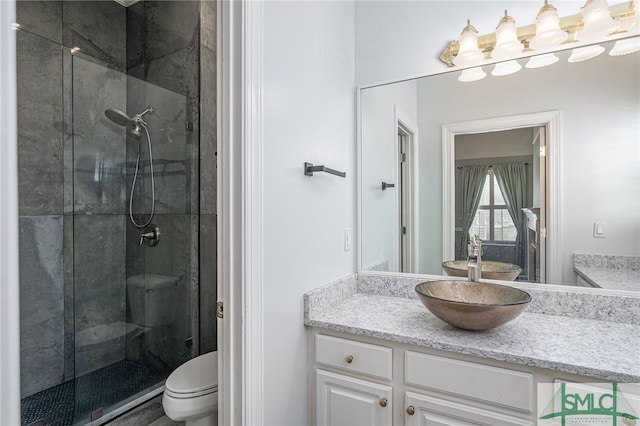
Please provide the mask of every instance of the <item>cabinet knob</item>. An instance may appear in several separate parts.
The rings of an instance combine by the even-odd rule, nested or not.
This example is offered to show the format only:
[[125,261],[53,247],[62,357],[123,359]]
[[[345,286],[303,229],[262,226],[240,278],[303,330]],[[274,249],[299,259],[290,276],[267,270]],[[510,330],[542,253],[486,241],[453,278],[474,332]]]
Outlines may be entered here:
[[411,405],[406,408],[406,413],[411,416],[415,414],[415,410],[414,406],[411,406]]
[[379,402],[380,406],[384,408],[385,407],[387,406],[388,402],[387,398],[381,398]]
[[345,358],[345,360],[347,364],[351,364],[352,363],[354,358],[353,355],[347,355]]

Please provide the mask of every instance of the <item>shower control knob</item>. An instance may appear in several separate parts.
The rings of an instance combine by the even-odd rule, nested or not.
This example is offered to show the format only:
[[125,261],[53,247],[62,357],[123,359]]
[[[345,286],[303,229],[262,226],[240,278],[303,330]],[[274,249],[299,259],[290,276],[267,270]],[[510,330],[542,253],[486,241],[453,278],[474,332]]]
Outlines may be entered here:
[[154,224],[151,224],[144,228],[140,236],[140,240],[139,242],[140,246],[146,243],[150,247],[156,246],[159,242],[160,234],[160,230],[158,226]]

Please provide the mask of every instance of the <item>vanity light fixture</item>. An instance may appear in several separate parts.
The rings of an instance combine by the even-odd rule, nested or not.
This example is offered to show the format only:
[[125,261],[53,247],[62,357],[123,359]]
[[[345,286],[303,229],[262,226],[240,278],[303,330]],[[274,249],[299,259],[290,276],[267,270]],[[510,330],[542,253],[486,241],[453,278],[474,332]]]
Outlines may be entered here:
[[474,68],[469,68],[462,71],[461,75],[458,77],[458,81],[463,82],[471,82],[478,81],[486,77],[487,74],[482,70],[482,67],[472,67]]
[[517,30],[514,19],[510,16],[508,14],[507,10],[505,10],[505,15],[500,21],[496,30],[496,43],[491,53],[491,58],[501,60],[510,58],[519,53],[524,49],[524,45],[518,40],[517,34]]
[[[640,51],[640,37],[637,36],[629,39],[618,40],[608,54],[612,56],[619,56]],[[621,25],[628,33],[637,35],[640,34],[640,0],[634,0],[632,4],[633,10],[633,15],[625,19],[621,19]]]
[[640,51],[640,37],[632,37],[634,38],[619,40],[617,41],[614,46],[609,53],[609,55],[614,56],[619,56],[637,52]]
[[573,63],[584,61],[602,54],[605,49],[597,44],[584,46],[604,39],[611,34],[627,33],[633,37],[618,40],[609,55],[616,56],[640,51],[640,0],[629,1],[609,7],[607,0],[586,0],[580,14],[560,17],[556,8],[548,0],[544,0],[544,4],[538,13],[535,24],[517,28],[514,20],[506,10],[496,29],[496,33],[478,36],[478,31],[468,20],[459,40],[450,41],[440,53],[439,59],[450,67],[457,66],[466,68],[457,79],[462,82],[477,81],[487,77],[481,66],[484,59],[493,59],[496,63],[491,73],[495,76],[505,76],[519,71],[522,67],[516,59],[524,49],[541,51],[539,55],[531,56],[526,63],[526,68],[541,68],[558,62],[559,58],[551,50],[570,42],[579,42],[580,47],[574,48],[567,62]]
[[[577,35],[578,41],[585,42],[589,42],[598,40],[614,32],[621,24],[611,17],[610,9],[606,0],[587,0],[582,9],[582,13],[584,24],[583,28]],[[573,63],[580,62],[591,59],[603,53],[605,49],[598,44],[574,49],[569,57],[568,62]]]
[[478,63],[484,59],[484,55],[478,46],[478,30],[468,20],[467,25],[462,32],[459,41],[459,48],[458,53],[453,60],[453,63],[458,66],[464,67],[474,65]]
[[11,24],[11,29],[14,31],[16,31],[20,29],[21,25],[19,23],[15,22]]
[[[611,32],[637,34],[640,26],[639,0],[627,1],[609,6],[606,0],[586,0],[581,13],[557,18],[557,10],[546,1],[537,16],[536,23],[515,28],[515,23],[509,21],[514,19],[506,17],[503,29],[494,33],[480,35],[469,23],[465,30],[473,28],[473,31],[464,31],[459,40],[450,40],[438,56],[447,66],[473,67],[482,66],[483,59],[492,58],[498,60],[511,60],[526,48],[533,50],[550,50],[558,46],[578,41],[582,44],[604,40]],[[590,54],[582,49],[573,60],[582,59],[594,54],[597,49],[587,49]],[[508,43],[504,39],[507,35],[512,42],[517,38],[518,43]],[[510,46],[514,48],[514,52],[507,54]],[[550,63],[553,59],[549,56],[545,60]],[[545,63],[541,59],[534,63]],[[569,34],[565,38],[564,33]],[[615,48],[614,53],[619,52]]]
[[525,66],[526,68],[530,69],[541,68],[546,66],[551,65],[559,61],[559,58],[553,53],[549,53],[545,54],[531,57]]
[[582,14],[584,22],[583,28],[577,35],[577,39],[582,42],[596,41],[610,34],[619,28],[620,23],[611,17],[611,13],[608,4],[607,0],[587,0],[582,9]]
[[494,68],[491,73],[494,76],[504,76],[512,74],[517,72],[521,70],[522,66],[515,60],[511,60],[507,61],[496,63]]
[[[536,33],[529,43],[529,47],[535,50],[553,48],[562,44],[568,38],[568,33],[560,28],[560,18],[556,8],[545,0],[544,6],[540,10],[536,19]],[[543,67],[556,63],[559,59],[554,53],[548,53],[542,55],[531,57],[525,66],[530,69]]]
[[556,47],[560,45],[567,39],[568,33],[560,28],[560,18],[557,9],[546,0],[545,1],[544,5],[540,10],[536,19],[536,33],[529,43],[529,47],[535,50]]
[[574,49],[573,50],[568,60],[569,63],[573,63],[582,62],[593,58],[599,55],[605,51],[604,47],[597,45],[591,45]]

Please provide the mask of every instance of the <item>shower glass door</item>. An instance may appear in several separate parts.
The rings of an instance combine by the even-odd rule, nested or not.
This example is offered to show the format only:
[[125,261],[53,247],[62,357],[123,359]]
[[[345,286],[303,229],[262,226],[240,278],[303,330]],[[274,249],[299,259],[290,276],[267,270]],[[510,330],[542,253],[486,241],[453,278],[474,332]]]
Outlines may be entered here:
[[[77,54],[71,56],[72,89],[70,110],[72,152],[64,152],[72,165],[73,192],[65,195],[66,205],[72,208],[72,219],[73,245],[64,249],[72,252],[73,296],[73,311],[66,321],[74,332],[66,341],[74,348],[75,424],[97,419],[142,394],[161,386],[170,372],[197,353],[198,343],[198,181],[198,134],[194,130],[186,96],[142,80],[107,66],[94,59]],[[133,119],[147,109],[135,132],[135,123],[124,125],[127,117]],[[123,119],[120,123],[112,122],[104,113],[110,109]],[[150,221],[149,227],[139,228],[133,220],[139,225]],[[151,143],[151,157],[145,126]]]

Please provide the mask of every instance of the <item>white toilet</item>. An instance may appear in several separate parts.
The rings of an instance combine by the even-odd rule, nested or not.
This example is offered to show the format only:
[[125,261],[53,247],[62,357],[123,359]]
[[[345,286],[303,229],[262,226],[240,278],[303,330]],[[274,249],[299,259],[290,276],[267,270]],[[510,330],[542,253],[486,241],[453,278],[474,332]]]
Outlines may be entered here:
[[175,421],[185,421],[187,426],[217,426],[218,400],[218,377],[217,373],[218,363],[217,352],[210,352],[187,361],[172,372],[166,381],[164,394],[162,400],[164,411],[169,418]]

